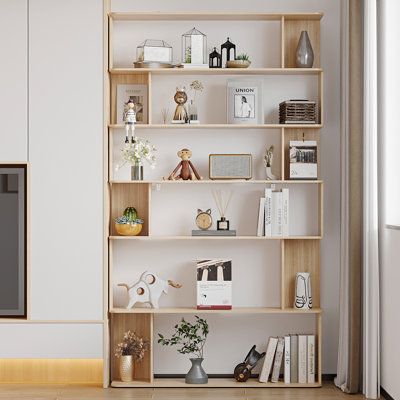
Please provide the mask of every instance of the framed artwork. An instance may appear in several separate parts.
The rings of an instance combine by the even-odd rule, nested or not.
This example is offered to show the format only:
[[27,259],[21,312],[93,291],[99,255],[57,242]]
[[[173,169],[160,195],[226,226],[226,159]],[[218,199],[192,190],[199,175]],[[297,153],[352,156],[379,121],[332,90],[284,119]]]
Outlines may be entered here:
[[125,84],[123,85],[117,85],[117,124],[124,124],[123,117],[127,102],[130,98],[134,102],[135,106],[136,118],[136,124],[148,124],[148,90],[147,85],[141,84]]
[[262,83],[261,79],[252,81],[232,79],[227,82],[227,122],[230,124],[263,124],[264,122]]

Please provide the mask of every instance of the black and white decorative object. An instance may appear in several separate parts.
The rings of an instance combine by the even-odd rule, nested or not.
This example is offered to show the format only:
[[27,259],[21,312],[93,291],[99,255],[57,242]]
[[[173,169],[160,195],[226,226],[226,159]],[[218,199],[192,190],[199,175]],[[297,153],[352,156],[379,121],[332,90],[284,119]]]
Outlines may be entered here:
[[312,301],[311,282],[310,273],[306,272],[299,272],[296,274],[295,289],[295,297],[294,308],[307,310],[308,309],[312,309]]
[[212,52],[210,53],[209,58],[209,68],[221,68],[222,66],[222,57],[220,53],[216,50],[216,47],[214,47]]
[[298,141],[289,141],[289,160],[290,158],[289,167],[289,175],[290,179],[306,179],[313,180],[317,179],[318,174],[317,153],[317,141],[309,141],[302,140]]
[[[221,45],[221,54],[222,60],[224,57],[224,49],[225,51],[225,63],[230,60],[235,60],[236,56],[236,45],[230,41],[230,38],[228,37],[226,42]],[[233,55],[231,58],[231,51],[233,51]]]
[[279,124],[316,124],[317,118],[316,102],[303,99],[293,99],[284,101],[279,104]]
[[227,83],[227,124],[247,124],[251,125],[264,123],[263,96],[262,92],[263,84],[262,80],[229,79]]
[[232,309],[232,261],[229,259],[199,259],[197,262],[197,309],[208,309],[225,310]]
[[251,372],[260,360],[265,356],[266,352],[260,353],[256,350],[256,345],[253,345],[246,357],[244,361],[236,366],[234,370],[234,376],[237,382],[246,382],[251,376]]
[[147,108],[148,98],[148,89],[147,85],[141,84],[122,84],[117,86],[117,124],[125,124],[124,115],[127,110],[129,101],[133,102],[135,106],[134,108],[136,120],[135,123],[138,124],[147,124],[148,120],[148,112]]
[[217,230],[224,231],[228,231],[230,226],[229,222],[226,218],[226,212],[229,206],[230,201],[233,193],[233,190],[226,193],[221,190],[213,190],[212,193],[220,215],[220,219],[217,222]]

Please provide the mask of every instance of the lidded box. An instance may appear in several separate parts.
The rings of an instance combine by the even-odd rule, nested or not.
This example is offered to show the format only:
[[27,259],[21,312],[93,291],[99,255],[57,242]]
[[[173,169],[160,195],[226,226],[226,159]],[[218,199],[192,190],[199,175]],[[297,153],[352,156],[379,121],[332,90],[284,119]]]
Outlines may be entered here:
[[172,47],[166,42],[162,40],[146,39],[142,44],[137,47],[137,62],[153,62],[168,63],[172,63]]

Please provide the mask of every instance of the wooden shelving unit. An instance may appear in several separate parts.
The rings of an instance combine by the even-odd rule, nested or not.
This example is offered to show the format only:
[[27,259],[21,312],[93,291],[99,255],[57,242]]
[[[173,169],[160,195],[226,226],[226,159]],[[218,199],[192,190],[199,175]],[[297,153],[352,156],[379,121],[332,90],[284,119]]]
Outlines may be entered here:
[[[316,373],[316,383],[310,384],[259,383],[255,378],[240,384],[231,378],[212,378],[206,387],[252,387],[256,388],[275,387],[321,387],[321,374],[322,311],[320,307],[320,243],[323,233],[323,181],[319,179],[314,181],[299,181],[289,180],[289,168],[288,149],[290,140],[316,140],[319,146],[320,130],[323,126],[323,71],[320,64],[320,21],[323,13],[268,13],[184,12],[164,13],[160,12],[110,13],[106,11],[106,52],[108,56],[105,62],[105,107],[107,114],[104,127],[105,135],[105,218],[109,223],[105,230],[106,280],[105,284],[108,294],[108,306],[107,310],[109,331],[105,338],[105,385],[116,387],[191,387],[178,378],[154,378],[154,340],[153,328],[154,318],[160,314],[257,314],[266,318],[270,315],[298,316],[303,314],[315,317],[315,332],[317,336]],[[134,243],[142,241],[157,241],[161,240],[221,240],[234,241],[235,245],[248,240],[271,240],[280,242],[281,278],[281,295],[279,307],[236,307],[231,310],[199,310],[189,307],[163,308],[158,309],[140,308],[129,310],[113,307],[113,253],[117,242],[126,241]],[[139,130],[151,130],[160,135],[176,132],[188,133],[193,130],[217,131],[222,134],[234,133],[239,136],[245,129],[264,130],[266,134],[278,131],[280,138],[280,177],[275,181],[258,180],[240,181],[175,181],[153,180],[136,182],[113,180],[113,137],[115,132],[124,129],[123,125],[116,124],[116,88],[118,84],[148,84],[148,124],[135,126]],[[316,235],[280,237],[239,236],[233,237],[197,237],[177,235],[163,236],[154,235],[150,232],[152,187],[160,185],[205,185],[209,184],[247,185],[251,188],[255,185],[275,184],[283,186],[300,185],[317,187],[318,199],[318,231]],[[299,76],[310,75],[315,76],[318,82],[318,124],[298,125],[265,124],[261,125],[232,125],[223,123],[191,125],[153,124],[152,117],[153,75],[177,76],[182,75],[242,76],[293,75]],[[280,66],[275,68],[223,69],[139,69],[114,67],[113,33],[115,25],[122,21],[280,21]],[[124,383],[120,381],[117,363],[112,351],[122,334],[128,329],[135,330],[138,334],[151,338],[151,346],[142,363],[135,368],[134,382]],[[126,204],[134,204],[139,214],[145,221],[141,235],[133,237],[117,236],[112,221],[122,213]],[[306,311],[293,310],[295,275],[301,271],[311,272],[314,309]],[[302,30],[308,31],[315,55],[314,68],[301,69],[295,68],[295,53],[298,39]],[[318,176],[320,177],[320,167],[318,163]]]

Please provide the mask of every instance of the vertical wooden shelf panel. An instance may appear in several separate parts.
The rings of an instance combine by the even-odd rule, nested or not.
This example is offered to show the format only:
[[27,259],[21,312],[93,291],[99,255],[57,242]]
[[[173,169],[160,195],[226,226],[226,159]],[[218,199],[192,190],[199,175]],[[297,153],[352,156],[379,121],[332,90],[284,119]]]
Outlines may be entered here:
[[289,181],[290,177],[289,175],[290,173],[289,147],[290,141],[297,140],[315,140],[317,143],[317,176],[319,180],[320,174],[320,135],[318,129],[290,129],[288,128],[284,130],[285,141],[284,139],[284,151],[283,155],[285,159],[284,166],[285,171],[284,174],[284,179]]
[[284,32],[284,60],[285,58],[284,66],[287,68],[296,68],[296,51],[299,39],[302,31],[307,31],[310,39],[314,54],[314,61],[313,68],[320,68],[320,20],[289,20],[285,17],[283,30]]
[[144,220],[143,227],[140,236],[149,236],[149,194],[150,192],[148,183],[137,183],[133,184],[115,183],[110,186],[111,196],[111,208],[110,229],[111,235],[117,235],[114,224],[115,219],[122,215],[126,207],[135,207],[140,218]]
[[284,244],[283,255],[283,294],[284,308],[293,308],[295,296],[295,278],[297,272],[309,272],[311,277],[313,307],[318,308],[320,307],[320,240],[283,240]]
[[[150,340],[150,349],[145,354],[145,358],[139,363],[135,361],[134,372],[134,381],[138,381],[152,383],[153,379],[152,359],[153,355],[152,335],[153,329],[153,317],[149,314],[111,314],[110,317],[111,328],[110,326],[111,338],[111,354],[113,354],[117,344],[121,342],[124,333],[129,330]],[[118,364],[119,366],[119,359],[113,356],[111,358],[111,381],[119,381],[120,379]]]
[[[143,73],[141,74],[131,74],[133,75],[116,74],[110,75],[111,79],[111,99],[110,103],[111,107],[111,124],[117,124],[117,84],[144,84],[148,85],[149,81],[149,73]],[[148,103],[148,110],[149,108],[150,105]],[[149,100],[149,94],[148,97]]]

